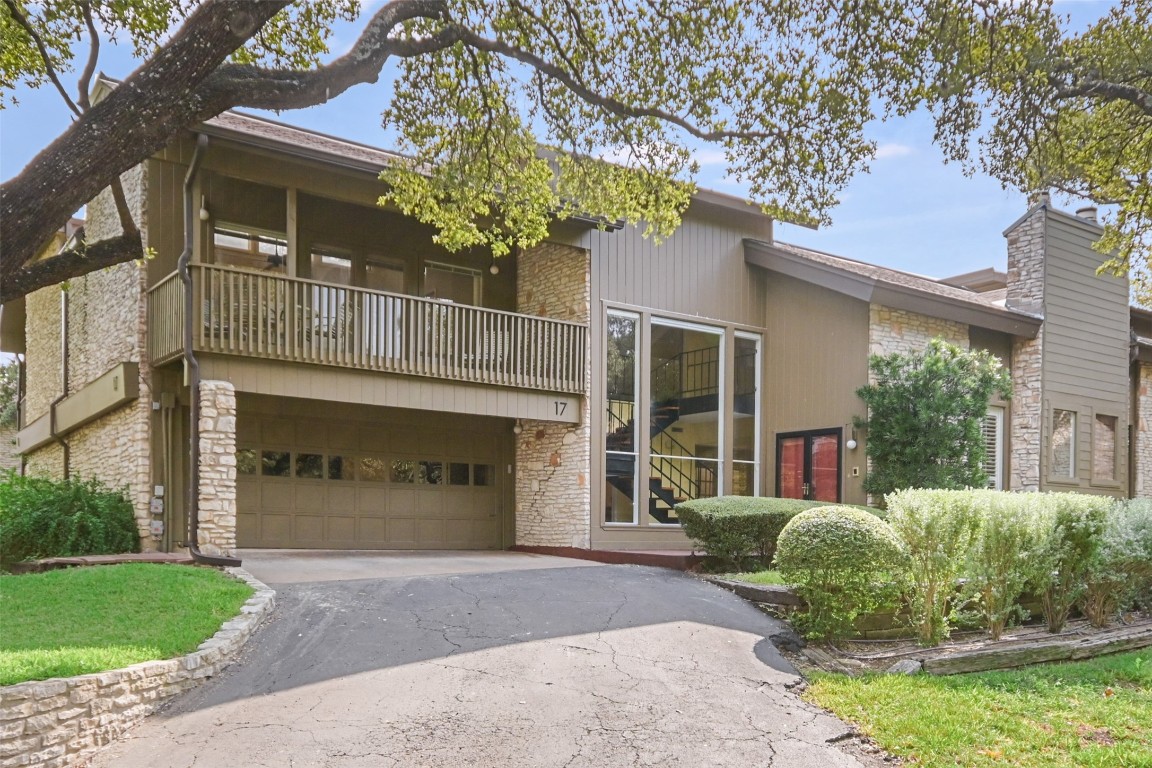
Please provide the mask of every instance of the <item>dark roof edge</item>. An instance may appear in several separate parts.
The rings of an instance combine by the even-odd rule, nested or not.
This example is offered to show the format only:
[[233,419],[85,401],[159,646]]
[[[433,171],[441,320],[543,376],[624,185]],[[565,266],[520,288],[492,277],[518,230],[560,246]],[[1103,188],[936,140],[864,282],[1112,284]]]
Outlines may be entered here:
[[962,301],[946,296],[856,274],[833,266],[806,260],[800,255],[766,242],[746,238],[744,242],[746,263],[799,279],[860,300],[1007,333],[1026,338],[1035,338],[1042,323],[1042,319],[1005,308]]

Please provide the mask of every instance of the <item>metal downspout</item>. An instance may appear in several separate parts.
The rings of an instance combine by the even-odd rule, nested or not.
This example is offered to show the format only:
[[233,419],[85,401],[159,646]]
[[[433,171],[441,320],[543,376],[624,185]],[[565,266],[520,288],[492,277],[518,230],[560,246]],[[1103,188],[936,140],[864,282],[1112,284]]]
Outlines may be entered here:
[[57,431],[57,406],[68,397],[69,379],[69,292],[66,288],[61,290],[61,311],[60,378],[61,392],[59,396],[50,403],[49,418],[50,436],[62,447],[62,469],[63,479],[67,480],[70,476],[70,443]]
[[199,422],[200,408],[199,397],[200,375],[199,364],[193,351],[193,288],[189,268],[193,247],[193,227],[197,226],[193,208],[192,186],[208,143],[208,137],[200,133],[184,182],[183,192],[184,212],[184,247],[177,264],[178,275],[183,285],[183,358],[188,375],[190,396],[189,441],[190,471],[186,500],[188,524],[187,546],[195,562],[220,567],[239,567],[242,561],[238,558],[210,555],[200,552],[198,545],[198,532],[199,464],[200,460],[199,437]]

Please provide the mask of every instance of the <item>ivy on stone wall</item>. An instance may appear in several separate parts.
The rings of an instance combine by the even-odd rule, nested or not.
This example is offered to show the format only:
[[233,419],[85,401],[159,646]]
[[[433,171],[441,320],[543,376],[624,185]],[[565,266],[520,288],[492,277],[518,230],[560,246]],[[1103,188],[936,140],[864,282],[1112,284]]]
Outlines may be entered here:
[[871,356],[869,362],[873,383],[856,391],[868,407],[867,419],[857,419],[856,426],[867,431],[867,454],[871,466],[863,488],[877,498],[896,490],[911,488],[955,489],[986,486],[987,476],[982,466],[986,457],[981,428],[991,396],[997,392],[1007,399],[1011,391],[1011,378],[998,359],[986,351],[969,351],[935,338],[923,351]]

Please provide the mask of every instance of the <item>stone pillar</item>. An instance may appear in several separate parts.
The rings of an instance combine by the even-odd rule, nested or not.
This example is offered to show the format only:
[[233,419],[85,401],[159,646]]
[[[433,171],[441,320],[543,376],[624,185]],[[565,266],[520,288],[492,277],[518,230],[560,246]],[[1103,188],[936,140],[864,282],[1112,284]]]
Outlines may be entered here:
[[200,382],[199,446],[200,450],[198,507],[199,511],[198,545],[205,554],[232,555],[236,545],[236,398],[233,386],[230,382],[209,380]]
[[[1019,491],[1037,491],[1040,487],[1041,450],[1043,407],[1042,372],[1044,329],[1042,325],[1035,339],[1015,338],[1013,342],[1011,368],[1012,385],[1008,489]],[[1046,206],[1042,204],[1032,208],[1026,217],[1007,233],[1008,262],[1006,307],[1042,316],[1044,312],[1045,256],[1045,226]]]
[[1134,496],[1138,498],[1152,498],[1152,364],[1142,362],[1139,366],[1139,377],[1137,385],[1136,410],[1132,418],[1135,426],[1133,465],[1130,470],[1134,478]]
[[[530,420],[522,421],[522,433],[516,437],[516,544],[532,546],[555,546],[588,548],[590,544],[590,457],[591,443],[589,397],[581,399],[581,421],[577,424]],[[544,243],[522,253],[517,262],[517,305],[521,313],[587,323],[590,315],[590,262],[587,250],[567,245]],[[585,366],[585,387],[590,383],[590,366]]]

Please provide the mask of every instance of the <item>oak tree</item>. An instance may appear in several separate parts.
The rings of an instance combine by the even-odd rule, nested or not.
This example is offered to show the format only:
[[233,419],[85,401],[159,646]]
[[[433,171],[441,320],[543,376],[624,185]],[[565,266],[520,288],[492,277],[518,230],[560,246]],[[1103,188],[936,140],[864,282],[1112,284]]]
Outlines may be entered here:
[[[676,227],[692,192],[695,148],[708,143],[721,147],[731,176],[745,182],[752,198],[777,218],[827,223],[839,190],[869,162],[875,148],[863,131],[870,121],[928,105],[938,118],[938,137],[953,157],[965,159],[974,134],[987,142],[977,156],[996,177],[1016,186],[1060,185],[1121,205],[1109,241],[1125,259],[1148,233],[1147,12],[1149,0],[1124,0],[1099,29],[1079,37],[1065,35],[1048,2],[1008,0],[813,0],[801,3],[766,0],[388,0],[361,19],[358,0],[40,0],[0,0],[0,97],[10,103],[16,87],[54,87],[75,114],[74,122],[14,177],[0,185],[0,302],[97,268],[141,256],[141,238],[117,184],[119,176],[198,123],[232,108],[299,110],[337,97],[354,84],[378,81],[387,61],[399,62],[383,114],[410,160],[386,173],[381,193],[395,206],[438,228],[440,241],[450,249],[487,244],[496,255],[540,241],[550,221],[573,213],[643,224],[650,235],[664,238]],[[122,234],[37,261],[33,256],[77,209],[110,186],[120,214]],[[1119,115],[1136,127],[1136,139],[1118,150],[1111,168],[1056,152],[1050,136],[1111,128]],[[98,104],[88,101],[102,46],[110,38],[132,47],[141,65]],[[337,20],[359,22],[360,35],[345,54],[331,57],[326,46]],[[988,107],[995,109],[991,128],[980,119]],[[1028,144],[1011,153],[1012,135]]]

